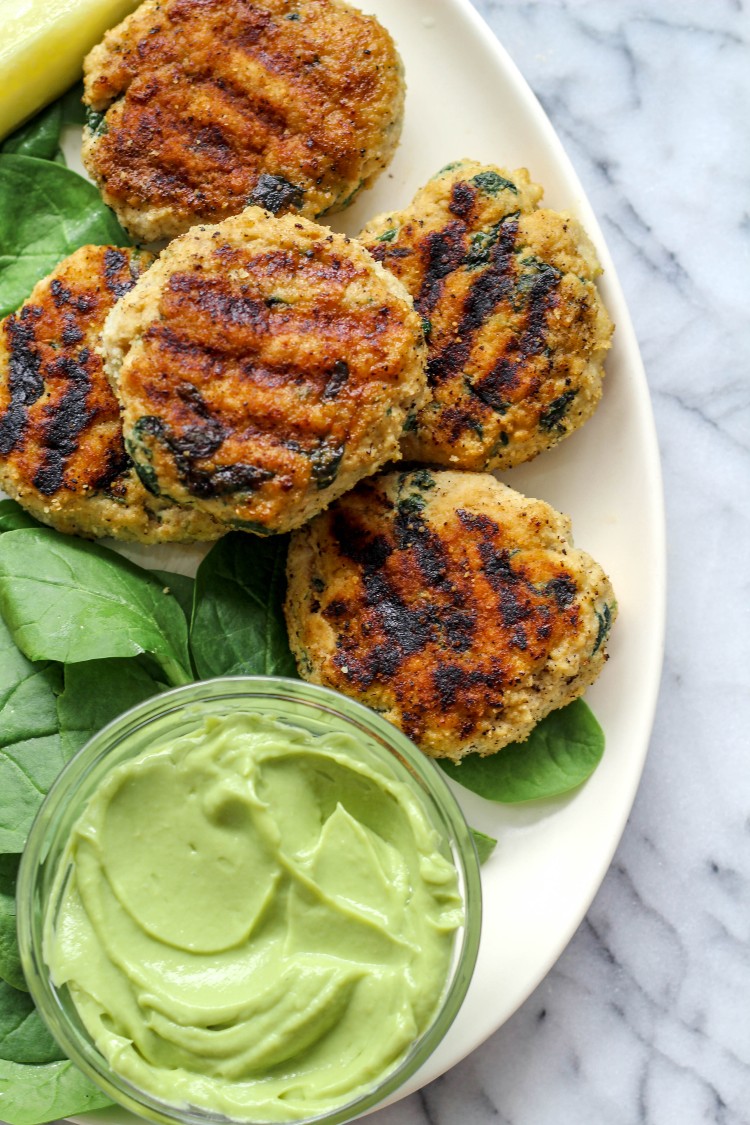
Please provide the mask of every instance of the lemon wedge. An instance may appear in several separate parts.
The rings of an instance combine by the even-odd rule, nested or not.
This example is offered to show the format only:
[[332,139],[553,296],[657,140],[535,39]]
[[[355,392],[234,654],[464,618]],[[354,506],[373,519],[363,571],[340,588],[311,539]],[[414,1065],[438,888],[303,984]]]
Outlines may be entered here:
[[63,93],[81,75],[82,63],[87,52],[100,40],[107,29],[114,26],[137,6],[138,0],[2,0],[2,34],[0,44],[0,140],[47,103]]

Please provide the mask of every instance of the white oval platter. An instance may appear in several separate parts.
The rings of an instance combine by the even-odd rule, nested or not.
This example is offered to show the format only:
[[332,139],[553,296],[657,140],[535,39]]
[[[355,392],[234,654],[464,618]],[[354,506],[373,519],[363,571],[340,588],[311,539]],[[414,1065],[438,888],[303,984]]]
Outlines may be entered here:
[[[369,0],[361,6],[375,13],[393,34],[404,61],[408,86],[406,119],[400,147],[388,172],[346,212],[332,217],[331,226],[354,235],[373,214],[407,205],[416,189],[447,163],[465,156],[512,169],[524,165],[545,188],[545,205],[574,212],[594,239],[605,271],[600,290],[617,327],[608,363],[603,402],[593,419],[579,432],[533,462],[503,474],[502,479],[521,492],[543,498],[572,517],[576,543],[600,561],[613,580],[620,608],[610,647],[611,660],[587,698],[606,731],[606,756],[592,778],[572,796],[515,807],[495,805],[454,787],[471,825],[499,838],[498,848],[483,869],[484,915],[481,946],[475,976],[463,1008],[438,1051],[399,1096],[419,1088],[462,1059],[499,1027],[530,994],[563,950],[587,910],[605,874],[626,823],[645,760],[661,670],[665,598],[665,551],[660,466],[646,379],[626,305],[602,233],[570,163],[547,117],[516,67],[467,0]],[[159,550],[135,548],[126,552],[139,563],[192,573],[199,553],[175,547]],[[114,1108],[72,1119],[89,1125],[129,1125],[137,1119]],[[72,165],[80,170],[77,136],[65,144]]]

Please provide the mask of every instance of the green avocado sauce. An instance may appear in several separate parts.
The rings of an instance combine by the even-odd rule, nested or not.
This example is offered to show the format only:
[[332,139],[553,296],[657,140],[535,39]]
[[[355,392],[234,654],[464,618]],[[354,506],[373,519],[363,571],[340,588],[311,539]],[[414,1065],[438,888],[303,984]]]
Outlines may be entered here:
[[456,872],[413,789],[362,757],[352,737],[333,733],[319,738],[255,714],[207,719],[200,730],[159,745],[111,771],[72,830],[51,900],[62,895],[59,911],[47,923],[44,954],[56,987],[67,984],[82,1020],[114,1072],[168,1104],[198,1106],[241,1119],[283,1123],[322,1113],[367,1091],[397,1065],[436,1012],[449,972],[455,933],[464,920]]

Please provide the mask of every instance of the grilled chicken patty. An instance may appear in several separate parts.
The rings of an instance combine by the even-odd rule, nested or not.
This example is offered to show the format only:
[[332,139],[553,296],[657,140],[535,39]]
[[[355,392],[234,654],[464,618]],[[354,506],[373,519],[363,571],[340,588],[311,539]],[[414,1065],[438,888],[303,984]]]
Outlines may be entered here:
[[109,315],[103,334],[107,370],[121,400],[126,445],[145,484],[156,493],[203,509],[229,525],[264,534],[295,528],[396,455],[405,419],[425,396],[424,347],[419,319],[404,288],[355,242],[299,217],[275,217],[254,207],[215,226],[195,228],[170,244],[153,267]]
[[370,185],[390,161],[400,136],[404,96],[403,69],[391,38],[378,22],[339,0],[148,0],[111,32],[85,59],[85,99],[90,119],[84,134],[83,162],[124,226],[141,240],[167,239],[200,222],[216,222],[254,203],[276,214],[292,210],[311,218],[345,207],[362,187]]
[[224,530],[202,514],[176,509],[154,498],[141,486],[124,448],[118,404],[105,375],[97,348],[104,319],[119,297],[128,292],[153,259],[148,253],[112,247],[85,246],[64,260],[49,277],[39,282],[23,306],[0,323],[0,487],[40,520],[64,532],[96,538],[106,536],[145,542],[215,538]]
[[470,751],[491,755],[510,742],[525,739],[540,718],[578,697],[597,677],[606,659],[605,642],[617,609],[612,588],[600,565],[572,545],[569,520],[542,501],[526,498],[486,474],[421,470],[385,474],[365,481],[311,523],[293,534],[289,554],[286,614],[292,648],[302,677],[359,699],[402,729],[430,756],[458,759]]
[[613,328],[593,283],[600,269],[592,244],[576,220],[567,214],[537,208],[543,193],[523,169],[512,172],[463,160],[446,168],[420,190],[407,210],[373,219],[359,235],[368,250],[405,284],[423,318],[429,345],[428,375],[431,397],[403,442],[404,458],[471,470],[506,468],[527,461],[572,432],[591,416],[600,399],[604,360]]

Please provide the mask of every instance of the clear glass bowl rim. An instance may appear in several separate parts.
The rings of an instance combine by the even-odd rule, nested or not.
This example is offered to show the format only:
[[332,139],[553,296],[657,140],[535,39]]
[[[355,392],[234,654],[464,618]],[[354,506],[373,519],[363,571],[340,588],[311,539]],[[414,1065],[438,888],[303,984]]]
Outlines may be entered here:
[[[220,1125],[266,1125],[246,1118],[234,1119],[196,1107],[180,1108],[162,1102],[113,1073],[87,1036],[70,1022],[55,987],[51,984],[42,955],[42,938],[46,903],[39,903],[39,881],[49,863],[54,870],[69,833],[60,838],[60,824],[65,819],[71,827],[94,789],[79,792],[96,766],[130,735],[162,716],[195,705],[226,701],[239,711],[243,702],[251,709],[270,699],[304,705],[320,714],[328,714],[363,732],[403,764],[422,792],[449,839],[464,899],[465,919],[442,1002],[433,1019],[396,1068],[366,1092],[333,1110],[297,1121],[295,1125],[342,1125],[382,1103],[417,1072],[443,1039],[461,1007],[475,967],[481,931],[481,881],[474,839],[460,808],[439,768],[401,732],[384,718],[358,702],[329,689],[292,678],[264,676],[234,676],[201,681],[166,691],[129,709],[93,736],[66,764],[54,782],[34,820],[20,864],[17,887],[17,925],[21,963],[32,998],[45,1022],[67,1056],[116,1103],[136,1114],[167,1125]],[[50,856],[50,836],[58,848]],[[74,793],[81,798],[72,805]]]

